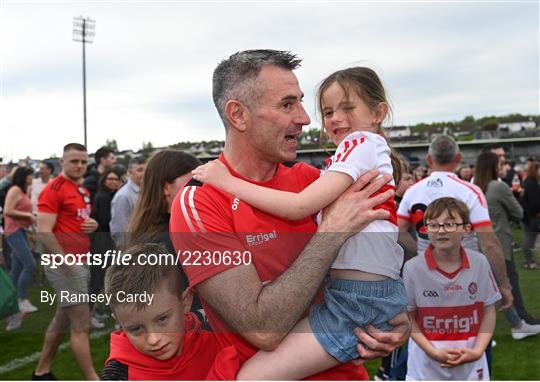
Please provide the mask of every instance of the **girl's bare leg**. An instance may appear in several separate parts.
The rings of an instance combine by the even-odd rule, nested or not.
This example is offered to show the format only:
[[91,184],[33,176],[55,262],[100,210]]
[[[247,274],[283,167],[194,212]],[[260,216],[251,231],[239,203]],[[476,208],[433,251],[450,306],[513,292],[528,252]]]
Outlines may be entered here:
[[270,352],[260,351],[243,364],[237,376],[237,380],[298,380],[326,370],[341,363],[328,354],[320,344],[312,332],[308,319],[302,319],[291,331],[284,339],[276,350]]

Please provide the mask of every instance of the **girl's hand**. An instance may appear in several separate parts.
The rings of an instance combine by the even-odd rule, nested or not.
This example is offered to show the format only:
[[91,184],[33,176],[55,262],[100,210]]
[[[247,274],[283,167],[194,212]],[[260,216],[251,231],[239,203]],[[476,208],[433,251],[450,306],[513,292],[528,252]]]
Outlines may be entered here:
[[467,348],[463,348],[459,349],[455,349],[460,353],[458,357],[454,359],[450,359],[445,362],[441,364],[441,367],[446,368],[451,368],[463,364],[476,361],[482,356],[482,353],[478,353],[475,349]]
[[192,173],[194,179],[202,183],[208,183],[221,189],[231,175],[227,167],[220,161],[216,159],[209,162],[196,168]]

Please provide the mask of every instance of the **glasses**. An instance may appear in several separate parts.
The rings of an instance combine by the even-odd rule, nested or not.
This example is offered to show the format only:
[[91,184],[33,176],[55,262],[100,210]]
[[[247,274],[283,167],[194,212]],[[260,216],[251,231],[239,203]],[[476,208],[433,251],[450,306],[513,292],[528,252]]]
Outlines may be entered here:
[[451,233],[456,232],[458,227],[461,226],[465,225],[465,223],[446,222],[446,223],[441,224],[433,222],[426,224],[426,230],[431,233],[435,233],[439,232],[441,227],[443,228],[444,232]]
[[107,176],[106,181],[120,181],[120,179],[116,177],[108,177]]
[[79,186],[78,191],[83,197],[83,201],[84,199],[85,204],[90,204],[90,198],[87,194],[84,188]]

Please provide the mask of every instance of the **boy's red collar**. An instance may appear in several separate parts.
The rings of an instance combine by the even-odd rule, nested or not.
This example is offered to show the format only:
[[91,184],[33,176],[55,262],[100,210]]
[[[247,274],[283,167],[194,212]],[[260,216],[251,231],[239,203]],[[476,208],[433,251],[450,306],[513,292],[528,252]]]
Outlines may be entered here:
[[[427,266],[431,270],[438,270],[443,273],[447,273],[439,268],[433,253],[434,246],[431,243],[425,251],[425,258]],[[463,269],[469,269],[470,265],[468,257],[464,249],[461,245],[460,248],[461,266],[455,271],[451,274],[455,274]]]

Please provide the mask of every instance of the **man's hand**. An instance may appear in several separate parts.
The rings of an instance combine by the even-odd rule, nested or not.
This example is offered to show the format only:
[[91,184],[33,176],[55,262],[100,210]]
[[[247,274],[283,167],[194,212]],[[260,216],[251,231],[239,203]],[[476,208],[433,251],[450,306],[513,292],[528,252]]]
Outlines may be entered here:
[[81,222],[81,229],[84,233],[88,234],[93,232],[97,230],[98,226],[98,224],[95,219],[90,218],[86,218],[82,224]]
[[499,286],[499,290],[502,296],[502,298],[501,305],[499,309],[503,311],[510,309],[513,305],[513,300],[514,300],[510,285],[505,285],[507,286]]
[[390,190],[375,196],[371,197],[374,193],[380,189],[392,179],[390,174],[386,174],[378,179],[374,179],[379,175],[379,170],[372,170],[361,177],[353,184],[335,201],[323,211],[323,218],[318,230],[320,232],[350,233],[349,236],[358,232],[365,228],[368,224],[376,220],[385,220],[389,219],[390,215],[388,211],[380,209],[375,211],[374,208],[393,196],[394,192]]
[[361,358],[353,362],[361,364],[366,361],[386,356],[394,350],[404,344],[410,336],[412,326],[406,313],[402,312],[392,319],[388,323],[394,327],[391,331],[386,332],[378,329],[370,325],[367,328],[367,332],[360,328],[356,328],[355,332],[360,342],[357,347],[359,353]]

